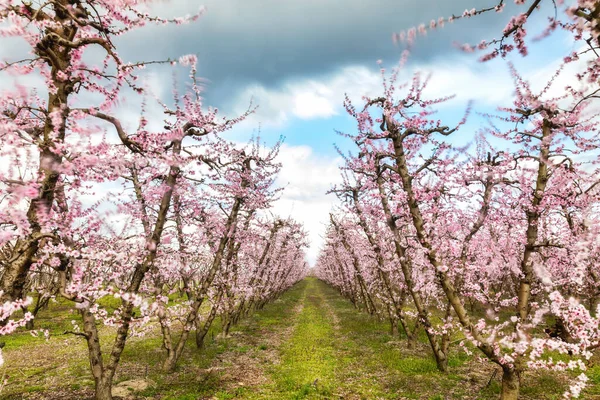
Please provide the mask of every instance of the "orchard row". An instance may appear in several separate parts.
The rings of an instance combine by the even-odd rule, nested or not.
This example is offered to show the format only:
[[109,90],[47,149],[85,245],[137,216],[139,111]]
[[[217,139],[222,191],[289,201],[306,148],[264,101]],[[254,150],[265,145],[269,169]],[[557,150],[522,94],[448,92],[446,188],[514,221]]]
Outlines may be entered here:
[[[561,27],[571,33],[581,50],[568,54],[548,82],[527,82],[514,66],[510,66],[515,88],[513,103],[501,105],[496,115],[479,115],[482,126],[474,133],[464,131],[470,107],[462,120],[443,121],[435,117],[438,107],[451,98],[427,99],[428,78],[417,73],[408,83],[400,80],[407,54],[389,76],[382,69],[383,83],[380,97],[365,97],[359,106],[346,99],[346,112],[356,120],[356,132],[346,135],[356,144],[356,152],[343,157],[342,183],[333,189],[342,205],[331,217],[325,246],[318,260],[317,274],[368,313],[388,317],[393,330],[399,328],[410,346],[420,330],[424,331],[439,371],[448,371],[448,355],[453,343],[495,364],[503,369],[501,399],[518,399],[521,376],[530,370],[541,369],[563,372],[572,380],[565,398],[579,397],[589,378],[584,373],[600,344],[599,184],[600,140],[598,120],[600,4],[590,1],[578,1],[568,5],[551,19],[544,36]],[[527,56],[526,28],[543,1],[514,1],[526,11],[511,18],[500,38],[462,47],[466,52],[487,51],[481,61],[488,61],[516,50]],[[461,16],[432,20],[429,29],[439,28],[446,22],[487,13],[501,12],[505,5],[502,0],[494,7],[466,10]],[[419,33],[424,35],[429,30],[423,25],[394,36],[413,46]],[[469,136],[473,146],[457,146],[456,135]]]
[[[273,185],[281,166],[276,160],[280,144],[265,149],[257,138],[243,147],[220,137],[252,112],[230,119],[220,116],[217,109],[204,107],[196,77],[196,56],[182,56],[172,67],[189,69],[189,82],[185,93],[174,91],[172,100],[154,98],[151,89],[140,83],[138,71],[149,65],[125,63],[114,46],[115,37],[149,23],[165,24],[191,22],[199,16],[169,21],[147,15],[142,4],[135,0],[87,1],[51,0],[39,5],[10,0],[0,3],[1,34],[29,44],[31,58],[1,65],[4,76],[15,75],[15,86],[0,95],[1,170],[0,177],[2,196],[0,200],[1,334],[7,335],[24,325],[33,328],[36,312],[57,296],[71,302],[80,315],[70,332],[86,341],[97,400],[111,399],[111,385],[128,339],[159,324],[165,351],[164,371],[173,372],[189,335],[194,331],[199,348],[214,319],[220,315],[224,333],[243,315],[273,299],[307,273],[304,258],[307,236],[298,222],[270,217],[268,211],[280,193]],[[125,96],[131,102],[137,96],[142,107],[136,128],[129,131],[118,106]],[[108,348],[100,344],[100,327],[112,326],[112,343]],[[26,77],[43,78],[43,87],[32,88],[21,83]],[[100,306],[115,297],[120,304],[113,310]]]

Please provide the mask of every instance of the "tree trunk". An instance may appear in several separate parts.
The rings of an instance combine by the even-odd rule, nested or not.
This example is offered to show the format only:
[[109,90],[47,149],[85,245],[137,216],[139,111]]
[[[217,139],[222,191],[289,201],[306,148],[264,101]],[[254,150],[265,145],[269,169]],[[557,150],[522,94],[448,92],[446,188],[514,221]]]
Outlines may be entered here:
[[390,314],[389,318],[390,326],[390,333],[392,336],[396,336],[398,333],[398,324],[396,319]]
[[167,358],[163,364],[163,370],[168,373],[171,373],[175,371],[176,365],[184,350],[189,333],[194,326],[195,322],[198,317],[198,312],[203,302],[203,297],[195,300],[191,307],[190,313],[189,313],[183,326],[182,332],[176,346],[172,346],[171,351],[168,351]]
[[175,351],[173,351],[168,353],[167,357],[163,363],[163,371],[167,373],[173,373],[175,370],[178,359],[177,355]]
[[226,313],[224,313],[221,318],[223,322],[222,327],[222,333],[223,337],[228,337],[231,325],[231,318],[230,314]]
[[412,332],[411,332],[405,319],[403,316],[399,315],[398,318],[399,325],[402,327],[402,331],[405,333],[407,340],[407,347],[412,348],[414,344],[414,336]]
[[196,327],[196,345],[198,349],[202,349],[204,340],[217,313],[217,308],[218,308],[215,304],[211,309],[211,311],[206,320],[202,326],[200,326],[199,319]]
[[107,381],[101,380],[96,381],[95,389],[94,400],[113,400],[112,393],[112,379]]
[[[33,319],[26,321],[25,328],[27,330],[33,330],[34,328],[34,322],[35,318]],[[25,307],[24,306],[23,311],[24,314],[28,312],[27,308]],[[35,317],[35,313],[34,316]]]
[[[410,330],[410,336],[408,337],[407,344],[408,348],[413,348],[416,344],[416,339],[418,332],[419,329],[421,325],[420,321],[418,319],[415,321],[415,325],[414,325],[412,330]],[[408,332],[408,325],[407,327],[406,326]]]
[[503,368],[502,385],[502,389],[501,393],[500,400],[517,400],[519,393],[519,387],[520,381],[518,372],[516,370],[509,368]]
[[232,316],[232,324],[236,326],[239,321],[240,317],[243,310],[244,303],[242,299],[242,302],[241,302],[233,313]]
[[105,368],[103,361],[99,337],[94,316],[88,309],[79,310],[83,320],[83,329],[88,347],[90,365],[95,384],[95,391],[94,400],[112,400],[111,390],[114,373],[114,369]]
[[434,352],[435,359],[438,370],[443,373],[447,373],[448,371],[448,362],[447,353],[446,353],[441,350],[437,350],[439,351]]

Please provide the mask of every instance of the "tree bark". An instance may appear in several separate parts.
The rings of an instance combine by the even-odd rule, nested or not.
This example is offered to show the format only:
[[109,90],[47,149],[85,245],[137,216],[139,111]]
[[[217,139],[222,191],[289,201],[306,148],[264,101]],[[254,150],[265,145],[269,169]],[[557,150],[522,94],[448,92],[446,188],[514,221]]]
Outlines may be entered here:
[[112,394],[112,379],[111,377],[110,381],[104,381],[96,382],[94,397],[94,400],[111,400],[113,399]]
[[503,366],[502,387],[501,391],[500,400],[517,400],[519,395],[519,391],[520,381],[518,372],[516,370],[506,367],[505,369]]
[[538,240],[539,222],[542,212],[538,209],[544,197],[545,191],[549,176],[548,166],[550,151],[550,144],[551,126],[549,121],[544,120],[542,128],[542,136],[540,146],[540,152],[538,162],[538,171],[530,211],[526,211],[527,219],[526,243],[521,264],[521,268],[522,276],[519,283],[518,290],[518,300],[517,311],[521,321],[525,321],[529,313],[529,303],[531,291],[531,287],[534,277],[533,262],[531,258],[536,251],[535,246]]

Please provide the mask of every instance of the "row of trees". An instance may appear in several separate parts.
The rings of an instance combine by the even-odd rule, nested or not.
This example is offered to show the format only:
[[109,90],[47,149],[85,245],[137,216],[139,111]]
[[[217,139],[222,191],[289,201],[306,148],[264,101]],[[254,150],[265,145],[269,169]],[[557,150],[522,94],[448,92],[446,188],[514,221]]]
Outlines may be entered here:
[[[138,71],[153,63],[125,63],[116,50],[114,38],[149,23],[184,23],[196,20],[199,15],[169,21],[149,15],[144,4],[134,0],[52,0],[38,4],[9,0],[0,2],[0,33],[31,47],[28,58],[0,63],[1,75],[15,83],[0,94],[0,128],[2,169],[0,173],[0,303],[2,307],[0,334],[9,334],[24,325],[33,326],[35,314],[52,298],[60,297],[72,302],[81,317],[70,332],[86,340],[97,400],[111,399],[111,385],[126,343],[131,334],[141,334],[157,320],[166,352],[164,370],[173,372],[190,333],[194,331],[199,348],[215,317],[220,316],[225,335],[238,318],[270,301],[306,274],[306,234],[297,222],[269,217],[267,211],[280,192],[272,186],[281,166],[276,160],[280,143],[269,149],[261,146],[258,138],[243,147],[220,136],[253,111],[231,119],[220,116],[217,109],[204,107],[196,77],[196,57],[184,56],[174,63],[190,70],[186,92],[175,91],[171,103],[153,97],[151,90],[138,83]],[[142,96],[142,113],[135,129],[131,129],[116,116],[121,99]],[[106,352],[100,344],[101,325],[113,326],[113,343]],[[23,78],[44,79],[42,87],[33,88],[22,83]],[[102,306],[108,297],[118,298],[121,304],[113,309]]]
[[[318,259],[317,276],[336,287],[358,307],[389,319],[393,331],[399,328],[411,346],[419,329],[423,329],[440,372],[447,372],[449,347],[459,336],[462,349],[468,352],[474,349],[503,369],[501,399],[518,399],[521,376],[529,369],[570,370],[577,371],[566,397],[578,397],[586,382],[586,363],[600,345],[600,268],[598,264],[599,148],[597,97],[600,72],[598,61],[600,9],[597,2],[581,1],[567,6],[564,20],[552,17],[545,35],[560,27],[572,32],[582,47],[577,53],[569,54],[547,85],[537,91],[510,66],[515,86],[514,104],[502,107],[474,137],[471,149],[459,148],[452,139],[467,119],[448,125],[434,116],[437,105],[450,99],[428,99],[426,95],[427,78],[417,74],[407,83],[399,82],[402,65],[387,76],[384,71],[381,97],[364,98],[360,106],[345,101],[346,110],[357,122],[357,132],[347,135],[356,145],[356,153],[347,155],[341,171],[343,183],[331,190],[340,199],[340,209],[331,216],[324,247]],[[540,8],[541,1],[515,1],[527,10],[511,18],[500,39],[484,41],[477,46],[461,46],[465,51],[484,50],[483,62],[516,50],[527,55],[526,26],[531,16]],[[462,15],[431,21],[429,29],[441,27],[445,22],[503,10],[503,0],[495,6],[465,11]],[[413,45],[419,32],[424,34],[428,28],[424,25],[394,36]],[[569,87],[555,87],[569,63],[575,63],[576,74],[568,77]],[[556,360],[558,354],[568,355],[567,361]]]

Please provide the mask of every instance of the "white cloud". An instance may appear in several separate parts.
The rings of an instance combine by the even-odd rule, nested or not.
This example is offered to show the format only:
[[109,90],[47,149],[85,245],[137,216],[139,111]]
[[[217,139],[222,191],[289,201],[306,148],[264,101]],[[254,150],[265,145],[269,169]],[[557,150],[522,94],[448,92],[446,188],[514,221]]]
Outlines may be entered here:
[[[277,127],[283,127],[292,123],[294,119],[300,120],[321,119],[343,114],[343,101],[346,93],[358,105],[362,96],[374,96],[382,93],[381,72],[377,69],[371,69],[364,66],[349,66],[339,70],[334,74],[313,78],[291,80],[279,87],[270,88],[257,84],[249,85],[237,94],[228,108],[239,114],[247,108],[250,99],[259,106],[257,112],[247,121],[255,127],[257,123]],[[445,104],[440,107],[457,107],[464,108],[467,100],[474,100],[476,106],[492,106],[509,104],[514,91],[508,67],[503,64],[483,64],[474,60],[470,61],[463,58],[458,58],[442,63],[438,62],[424,65],[413,65],[400,75],[400,83],[409,81],[416,70],[432,74],[426,93],[429,98],[435,98],[456,95],[456,99]]]
[[314,265],[321,245],[329,213],[332,207],[332,196],[325,193],[340,179],[338,166],[343,162],[340,157],[335,158],[319,156],[308,146],[295,146],[283,145],[278,158],[284,164],[277,180],[279,186],[285,187],[282,197],[276,204],[273,211],[282,217],[290,216],[304,225],[309,234],[310,246],[307,253],[309,263]]
[[461,62],[457,59],[455,64],[449,60],[448,65],[440,64],[419,66],[412,71],[420,70],[426,73],[431,73],[431,79],[425,92],[428,98],[433,98],[454,95],[456,99],[443,105],[449,106],[456,105],[464,108],[465,101],[474,100],[474,107],[483,106],[509,105],[514,91],[508,67],[499,68],[497,63],[495,67],[490,64],[483,64],[476,61],[466,62]]
[[333,106],[326,96],[331,91],[326,89],[319,92],[319,90],[300,93],[294,96],[294,106],[292,111],[295,116],[304,119],[323,117],[329,117],[335,115],[336,113]]
[[278,88],[267,88],[258,84],[249,85],[245,89],[238,93],[230,107],[234,113],[240,113],[247,108],[250,99],[259,106],[258,110],[248,121],[255,126],[257,122],[268,125],[278,127],[284,126],[294,119],[306,120],[332,117],[343,112],[342,105],[345,93],[348,93],[351,98],[358,99],[365,94],[375,94],[381,86],[381,80],[379,74],[363,66],[350,66],[342,69],[335,74],[313,79],[304,79],[291,81]]

